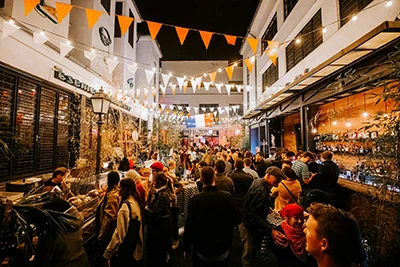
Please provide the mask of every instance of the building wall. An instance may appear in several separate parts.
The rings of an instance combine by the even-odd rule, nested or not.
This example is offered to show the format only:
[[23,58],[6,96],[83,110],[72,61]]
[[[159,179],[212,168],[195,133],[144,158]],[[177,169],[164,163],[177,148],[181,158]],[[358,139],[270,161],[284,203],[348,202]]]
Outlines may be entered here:
[[296,132],[296,125],[300,124],[300,115],[301,114],[297,113],[292,115],[287,116],[283,119],[284,137],[284,142],[283,147],[291,151],[297,151]]

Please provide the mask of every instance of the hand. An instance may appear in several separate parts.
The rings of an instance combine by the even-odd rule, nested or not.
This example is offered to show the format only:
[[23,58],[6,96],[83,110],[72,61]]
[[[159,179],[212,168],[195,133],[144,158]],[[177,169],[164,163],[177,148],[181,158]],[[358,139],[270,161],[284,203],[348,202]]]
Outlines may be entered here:
[[280,232],[276,230],[272,230],[272,234],[271,232],[272,238],[273,238],[275,243],[279,246],[283,247],[287,247],[287,239],[285,235]]

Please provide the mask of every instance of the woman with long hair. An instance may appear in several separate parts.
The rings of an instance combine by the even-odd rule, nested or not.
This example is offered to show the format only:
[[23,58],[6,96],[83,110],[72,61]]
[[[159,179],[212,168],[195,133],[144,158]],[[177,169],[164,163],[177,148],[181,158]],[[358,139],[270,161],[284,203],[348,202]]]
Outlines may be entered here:
[[[119,194],[121,197],[121,206],[118,212],[117,225],[111,240],[104,253],[104,257],[109,260],[108,264],[114,255],[118,254],[117,259],[117,266],[121,267],[124,266],[138,266],[138,262],[142,259],[143,251],[143,241],[142,218],[142,214],[139,196],[136,190],[135,182],[130,178],[125,178],[120,181],[120,187]],[[125,239],[133,236],[126,235],[132,231],[138,231],[135,235],[136,243],[132,249],[132,251],[127,251],[125,246],[123,250],[121,250],[123,242],[128,243],[130,242]],[[131,220],[135,220],[138,226],[137,229],[128,229],[133,226],[130,222]]]
[[168,251],[171,247],[171,238],[170,215],[170,191],[172,187],[171,180],[162,172],[157,172],[153,178],[154,188],[149,194],[148,203],[145,209],[145,213],[147,216],[148,225],[147,226],[147,242],[146,246],[147,252],[147,267],[161,267],[166,265],[168,255]]

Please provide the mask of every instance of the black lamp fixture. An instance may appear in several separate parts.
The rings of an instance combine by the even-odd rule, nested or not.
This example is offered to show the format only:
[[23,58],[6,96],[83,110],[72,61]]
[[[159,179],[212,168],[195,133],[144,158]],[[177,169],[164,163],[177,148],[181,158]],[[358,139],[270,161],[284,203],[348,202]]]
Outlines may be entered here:
[[101,130],[103,122],[102,119],[102,115],[106,115],[108,112],[109,106],[110,108],[111,101],[108,97],[104,92],[103,88],[101,86],[101,89],[92,96],[91,99],[92,104],[93,108],[93,112],[98,115],[99,115],[99,118],[97,122],[98,128],[97,138],[96,171],[96,175],[97,179],[99,179],[99,175],[101,172],[101,138],[102,134]]

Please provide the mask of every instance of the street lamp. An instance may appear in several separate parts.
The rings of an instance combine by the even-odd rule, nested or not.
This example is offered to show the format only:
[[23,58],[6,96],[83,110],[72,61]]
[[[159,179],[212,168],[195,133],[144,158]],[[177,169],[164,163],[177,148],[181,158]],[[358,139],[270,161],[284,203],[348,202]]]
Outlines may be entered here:
[[102,120],[102,115],[106,115],[108,112],[109,107],[111,102],[108,97],[104,92],[102,88],[92,96],[91,99],[92,104],[94,113],[99,115],[99,120],[97,121],[98,129],[97,140],[96,171],[96,175],[97,179],[99,179],[99,175],[101,171],[100,156],[101,158],[101,138],[102,134],[101,131],[102,125],[104,122]]

